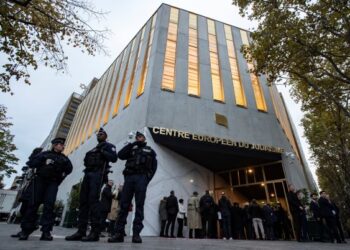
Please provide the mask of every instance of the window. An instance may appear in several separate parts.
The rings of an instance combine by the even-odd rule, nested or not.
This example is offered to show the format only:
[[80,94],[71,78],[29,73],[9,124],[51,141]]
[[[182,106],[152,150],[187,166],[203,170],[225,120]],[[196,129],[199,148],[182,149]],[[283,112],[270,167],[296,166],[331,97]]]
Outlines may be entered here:
[[144,91],[146,78],[147,76],[149,59],[150,57],[150,51],[152,44],[154,33],[154,29],[156,21],[157,14],[155,14],[152,19],[152,23],[150,31],[150,34],[148,38],[148,45],[144,56],[143,63],[140,80],[139,81],[139,85],[137,91],[137,96],[138,96],[142,95]]
[[90,122],[93,116],[93,111],[97,101],[98,92],[99,88],[99,80],[96,85],[91,91],[89,94],[91,96],[89,105],[88,106],[87,114],[84,120],[82,128],[82,132],[79,141],[80,139],[80,144],[81,144],[85,141],[87,134]]
[[106,106],[107,100],[109,96],[110,91],[112,84],[112,80],[115,73],[116,69],[117,60],[115,60],[110,67],[108,71],[108,76],[106,80],[102,96],[100,100],[99,109],[98,113],[96,114],[95,129],[94,131],[98,130],[100,128],[101,124],[102,117]]
[[113,112],[113,116],[116,116],[118,113],[121,97],[123,90],[124,85],[126,80],[127,70],[128,72],[128,66],[131,58],[134,52],[135,39],[133,39],[130,50],[129,54],[124,70],[123,75],[119,88],[119,90],[115,104]]
[[247,106],[246,99],[242,83],[240,77],[238,66],[233,39],[232,31],[230,26],[226,25],[224,27],[228,54],[230,67],[231,71],[232,81],[235,99],[236,100],[236,104],[242,106],[246,107]]
[[[104,119],[103,123],[105,124],[108,122],[111,108],[112,106],[113,98],[115,95],[115,94],[117,87],[117,82],[118,84],[121,68],[126,54],[126,50],[124,50],[122,55],[117,59],[117,65],[116,63],[118,69],[117,72],[115,79],[114,81],[112,78],[113,85],[112,90],[109,96],[108,104],[105,111]],[[119,65],[118,63],[119,61]]]
[[127,107],[130,103],[134,81],[136,67],[138,63],[141,49],[142,47],[143,39],[144,35],[145,27],[143,27],[141,34],[140,40],[139,41],[137,51],[138,49],[137,55],[135,58],[132,68],[132,70],[128,86],[127,91],[125,96],[124,107]]
[[[250,74],[252,85],[253,90],[256,102],[257,109],[261,111],[267,111],[267,107],[265,101],[264,95],[257,75],[253,73],[250,73]],[[249,46],[249,43],[248,34],[246,31],[240,30],[240,32],[242,40],[243,45],[248,46]],[[253,63],[249,62],[247,63],[249,71],[254,69],[254,67]]]
[[189,47],[188,68],[188,94],[190,95],[199,96],[200,94],[199,70],[198,53],[198,43],[197,22],[197,15],[193,14],[189,14]]
[[208,20],[208,30],[209,50],[210,58],[211,72],[212,84],[213,94],[213,98],[214,100],[224,102],[224,94],[223,85],[221,80],[220,69],[218,53],[216,37],[215,22],[212,20]]
[[163,74],[162,85],[162,89],[164,89],[174,91],[175,89],[175,74],[176,52],[177,35],[178,25],[178,18],[179,10],[175,8],[171,8],[170,15],[170,20],[168,30],[167,43],[166,45],[165,56]]

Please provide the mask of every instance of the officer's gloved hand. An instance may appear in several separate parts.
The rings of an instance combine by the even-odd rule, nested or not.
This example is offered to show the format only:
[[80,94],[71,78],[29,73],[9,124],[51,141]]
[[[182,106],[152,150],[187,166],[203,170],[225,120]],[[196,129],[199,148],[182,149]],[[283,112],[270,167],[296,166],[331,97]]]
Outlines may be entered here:
[[102,142],[98,144],[96,148],[100,150],[103,150],[107,143],[106,142]]
[[135,144],[139,146],[145,145],[145,142],[139,141],[135,141]]

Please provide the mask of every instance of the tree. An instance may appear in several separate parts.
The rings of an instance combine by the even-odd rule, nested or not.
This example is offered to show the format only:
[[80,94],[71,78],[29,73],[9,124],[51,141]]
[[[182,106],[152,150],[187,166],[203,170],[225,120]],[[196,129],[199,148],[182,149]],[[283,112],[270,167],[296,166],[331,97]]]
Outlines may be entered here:
[[[279,0],[265,1],[243,0],[233,0],[233,4],[238,5],[243,16],[248,15],[249,19],[258,21],[258,28],[251,33],[252,43],[250,47],[244,47],[242,50],[247,59],[256,65],[254,72],[258,74],[266,74],[270,83],[278,83],[289,84],[293,89],[296,85],[301,84],[323,96],[328,102],[337,106],[346,116],[350,117],[348,96],[350,92],[350,1],[346,0],[329,1],[311,0]],[[332,84],[337,89],[336,93],[329,92],[328,84]]]
[[4,175],[8,177],[10,177],[12,173],[17,173],[17,171],[12,167],[18,162],[18,158],[12,153],[17,149],[16,147],[13,143],[14,135],[11,134],[9,128],[13,124],[7,121],[7,119],[6,114],[7,110],[4,106],[0,105],[0,179],[2,179]]
[[10,83],[12,79],[18,81],[23,79],[25,83],[30,84],[30,75],[28,71],[29,68],[37,69],[40,63],[59,71],[65,71],[67,67],[66,63],[67,57],[64,52],[63,45],[66,44],[75,47],[80,47],[83,52],[93,55],[97,52],[106,52],[102,44],[107,30],[96,30],[87,23],[92,18],[98,19],[106,13],[95,10],[93,6],[86,0],[2,0],[0,3],[0,53],[6,55],[7,59],[0,72],[0,88],[2,92],[11,92]]
[[[296,100],[301,101],[303,110],[305,115],[301,122],[304,129],[306,137],[309,143],[313,159],[317,167],[317,173],[319,185],[321,188],[329,193],[331,198],[340,208],[344,225],[350,218],[350,186],[349,182],[350,178],[350,118],[344,114],[337,105],[330,103],[319,93],[310,89],[305,85],[299,85],[292,93]],[[323,83],[324,86],[328,86],[328,91],[337,93],[336,90],[338,88],[333,85],[331,79]]]

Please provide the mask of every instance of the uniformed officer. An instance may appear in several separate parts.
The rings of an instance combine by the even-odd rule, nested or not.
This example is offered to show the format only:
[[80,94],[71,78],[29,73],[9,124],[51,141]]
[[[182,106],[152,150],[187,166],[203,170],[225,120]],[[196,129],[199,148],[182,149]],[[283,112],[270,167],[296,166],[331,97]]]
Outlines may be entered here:
[[108,239],[108,242],[124,242],[124,231],[130,205],[133,197],[135,196],[136,208],[135,217],[133,223],[133,232],[132,243],[143,243],[140,234],[143,227],[142,222],[144,218],[144,204],[147,186],[150,181],[156,172],[157,166],[156,154],[152,148],[147,145],[145,136],[141,133],[137,131],[136,136],[136,142],[127,144],[127,145],[119,151],[118,156],[121,160],[126,160],[125,168],[123,172],[125,181],[122,191],[120,204],[121,203],[120,211],[117,218],[115,229],[115,235]]
[[[109,162],[115,163],[118,157],[117,156],[116,147],[112,144],[106,141],[107,137],[107,133],[101,128],[97,134],[98,145],[87,153],[84,159],[85,170],[84,171],[85,175],[81,184],[79,212],[78,219],[78,231],[72,235],[64,238],[69,241],[98,241],[100,232],[101,214],[100,212],[101,208],[100,196],[102,185],[108,181],[108,175],[110,167]],[[87,237],[86,234],[89,218],[90,214],[91,226],[91,231]]]
[[[26,164],[27,166],[23,167],[22,170],[24,173],[23,177],[23,181],[21,185],[21,188],[19,192],[19,202],[21,202],[20,207],[20,213],[21,217],[23,217],[27,209],[29,204],[30,204],[33,191],[31,187],[30,188],[30,183],[32,182],[34,177],[33,174],[33,169],[29,169],[28,165],[29,161],[33,160],[38,154],[42,152],[43,148],[35,148],[32,152]],[[19,233],[13,234],[12,233],[11,237],[18,238],[20,237],[21,232],[17,232]],[[39,228],[38,227],[37,225],[35,229]]]
[[51,241],[53,238],[50,233],[52,230],[54,223],[54,206],[59,185],[64,179],[68,175],[72,172],[72,165],[69,159],[63,154],[65,139],[61,138],[57,138],[51,141],[52,145],[53,145],[52,150],[40,153],[27,163],[30,169],[34,169],[35,176],[31,184],[32,196],[29,204],[24,214],[21,224],[21,231],[19,236],[19,240],[27,240],[30,234],[35,230],[37,223],[37,211],[40,205],[43,204],[43,213],[41,217],[41,222],[40,222],[42,234],[40,240]]

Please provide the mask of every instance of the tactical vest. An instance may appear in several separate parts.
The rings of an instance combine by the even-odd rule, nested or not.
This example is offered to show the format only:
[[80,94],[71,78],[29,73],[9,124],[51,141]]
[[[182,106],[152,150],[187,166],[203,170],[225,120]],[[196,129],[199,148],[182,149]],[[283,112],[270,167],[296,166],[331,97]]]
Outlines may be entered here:
[[90,171],[94,171],[100,169],[102,169],[105,165],[106,161],[103,156],[101,152],[101,151],[96,148],[93,149],[86,153],[84,160],[84,164],[86,168],[86,170]]
[[131,158],[128,159],[125,165],[126,168],[124,169],[123,173],[124,175],[141,174],[147,174],[151,166],[153,158],[153,153],[151,147],[147,146],[143,147],[139,147],[136,145],[132,148],[131,153]]
[[48,152],[45,156],[45,162],[38,168],[37,172],[38,176],[42,177],[49,180],[60,181],[63,179],[63,175],[65,171],[67,163],[67,160],[65,156],[52,152]]

